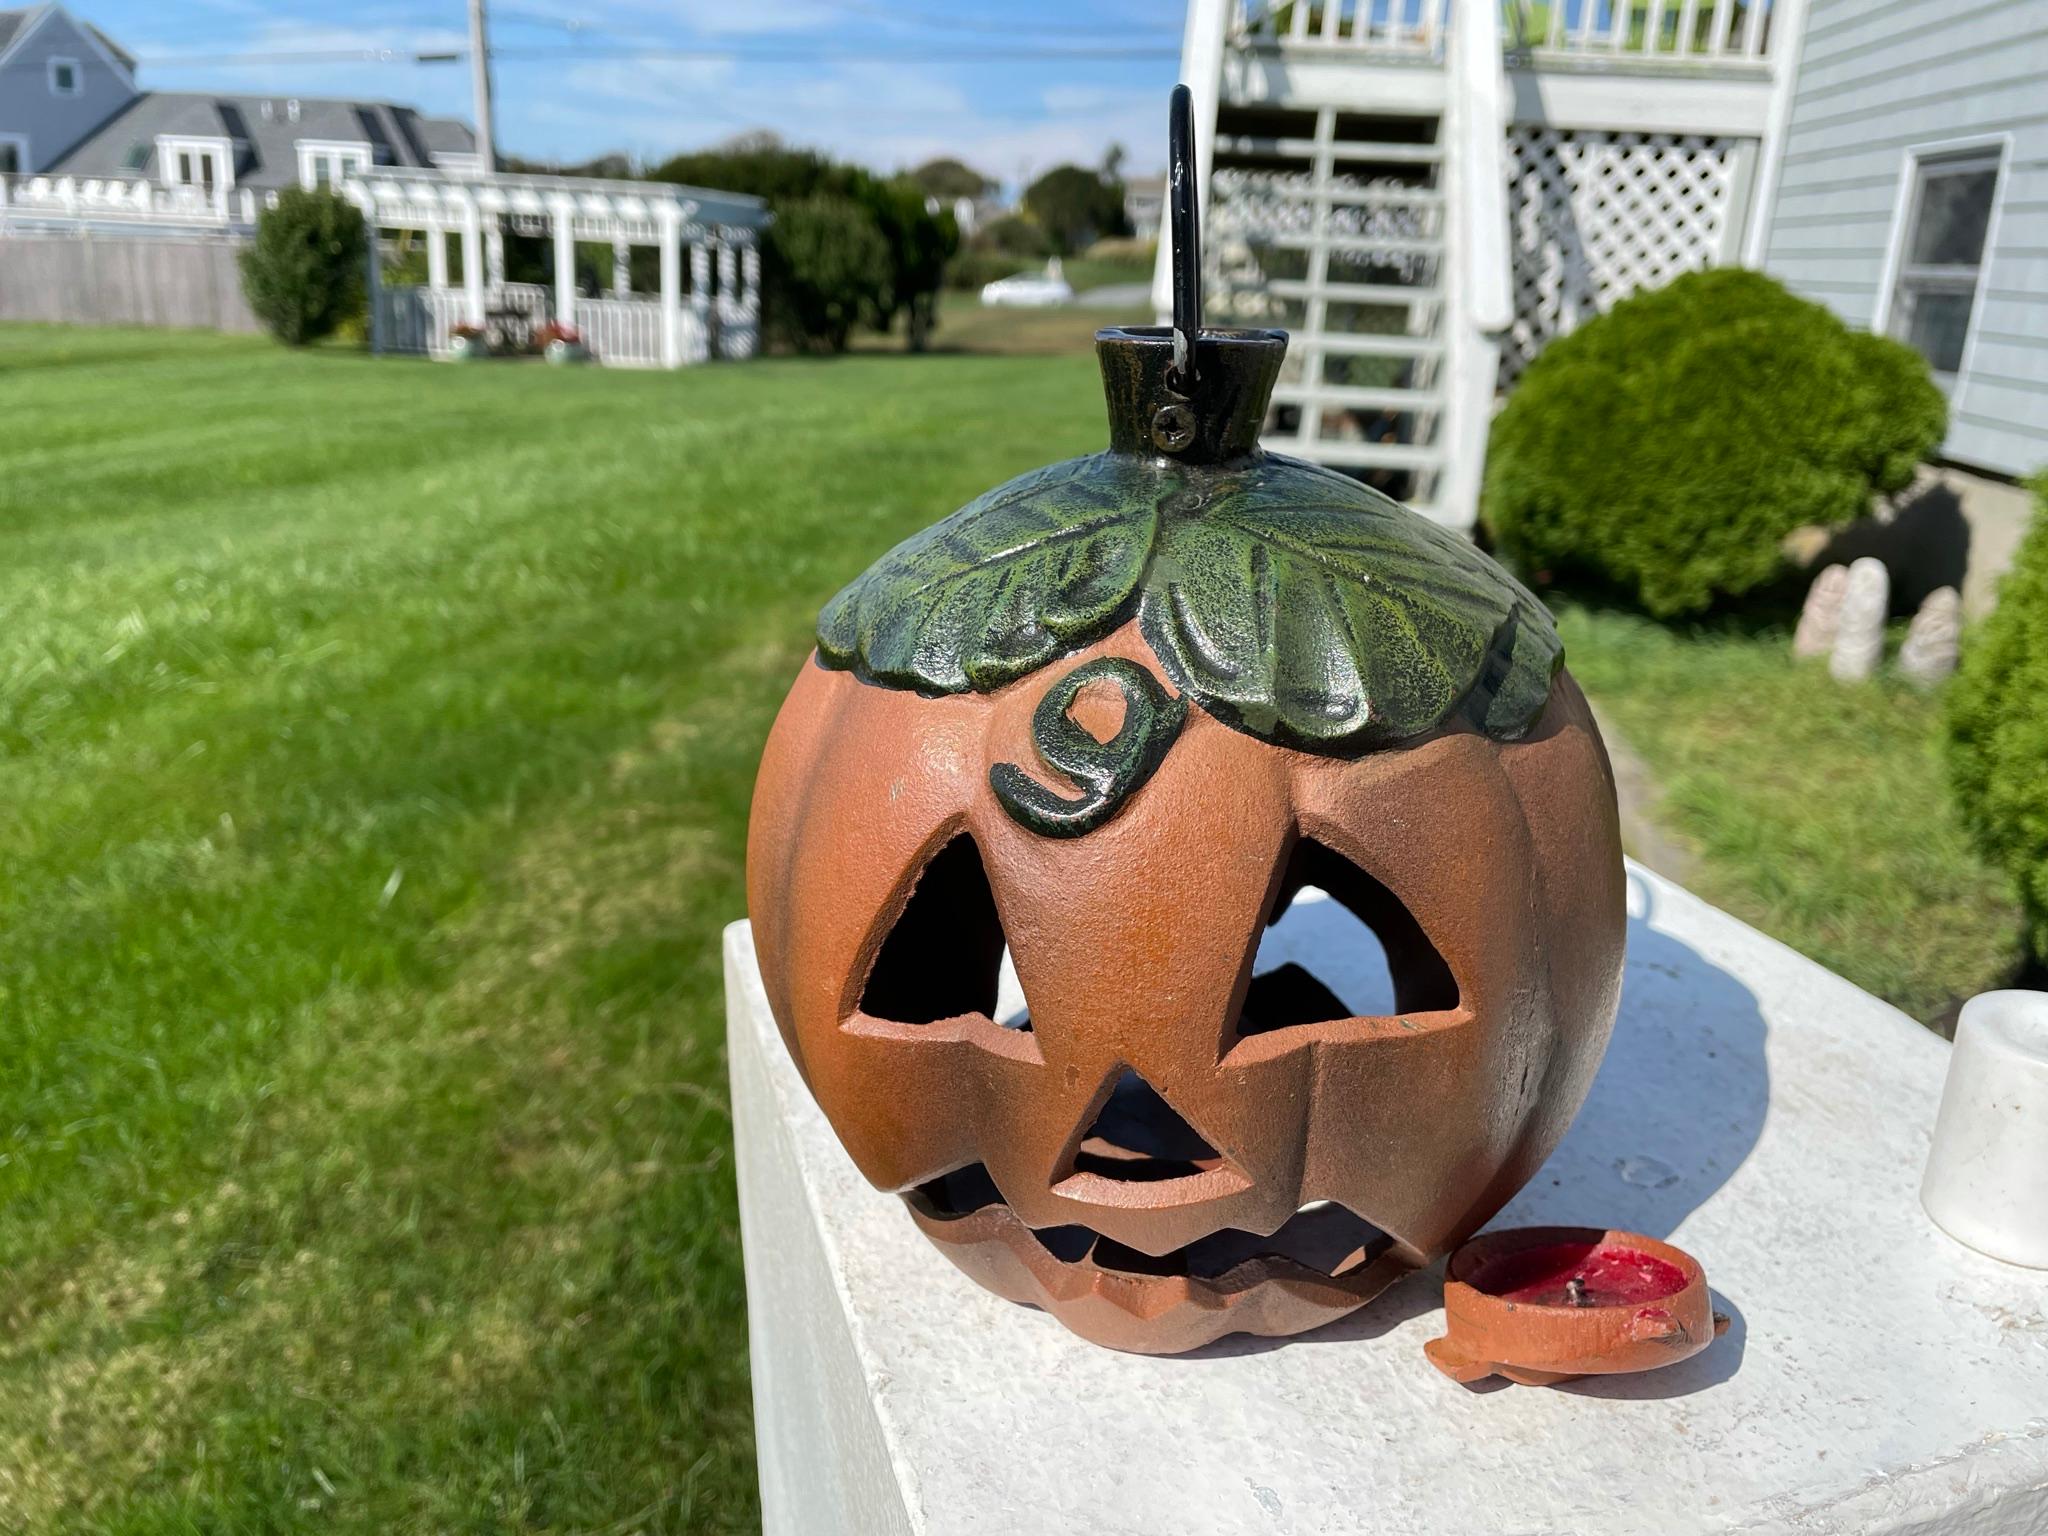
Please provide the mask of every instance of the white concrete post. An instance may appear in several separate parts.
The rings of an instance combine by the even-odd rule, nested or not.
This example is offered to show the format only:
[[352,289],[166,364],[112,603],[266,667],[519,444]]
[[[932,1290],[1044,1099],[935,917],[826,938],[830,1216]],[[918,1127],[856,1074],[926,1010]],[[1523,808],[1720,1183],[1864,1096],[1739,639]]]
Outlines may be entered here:
[[481,216],[474,199],[465,192],[461,201],[461,217],[462,261],[466,311],[468,322],[481,327],[485,322],[485,282]]
[[501,292],[505,284],[505,262],[502,224],[498,215],[492,213],[484,226],[485,242],[485,263],[490,291],[494,293]]
[[553,202],[551,223],[555,263],[555,306],[557,322],[565,326],[574,326],[576,297],[573,227],[573,205],[568,198],[558,198]]
[[427,246],[428,281],[430,289],[437,291],[446,290],[449,282],[449,270],[447,240],[447,232],[439,228],[430,228],[426,232]]
[[681,219],[679,211],[671,204],[663,204],[658,207],[662,356],[663,367],[674,369],[682,365],[680,292],[681,284]]
[[750,315],[758,315],[761,307],[760,279],[761,271],[761,260],[758,244],[750,244],[744,248],[742,255],[742,269],[744,280],[742,299],[744,309]]
[[631,291],[630,243],[622,239],[613,241],[612,291],[616,297],[626,297]]

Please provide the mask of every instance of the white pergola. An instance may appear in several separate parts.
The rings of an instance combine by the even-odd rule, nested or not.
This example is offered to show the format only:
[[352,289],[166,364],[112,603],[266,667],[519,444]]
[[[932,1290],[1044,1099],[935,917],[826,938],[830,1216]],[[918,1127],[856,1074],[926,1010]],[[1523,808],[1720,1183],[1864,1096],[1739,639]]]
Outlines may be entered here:
[[[427,235],[428,286],[416,312],[407,315],[383,293],[373,297],[373,345],[378,350],[439,352],[456,322],[483,327],[495,307],[550,307],[553,319],[584,332],[600,361],[676,368],[711,356],[748,356],[758,347],[760,276],[759,237],[772,218],[762,200],[739,194],[659,183],[503,173],[460,175],[421,170],[374,167],[351,173],[343,187],[374,230],[417,231]],[[555,254],[554,289],[522,291],[489,282],[486,232],[502,224],[522,234],[552,236]],[[613,251],[613,286],[610,295],[589,299],[576,291],[574,249],[578,241],[609,244]],[[660,251],[659,297],[633,296],[630,287],[630,248],[655,245]],[[461,288],[450,287],[449,237],[461,240]],[[685,246],[691,263],[688,305],[684,303],[682,265]]]

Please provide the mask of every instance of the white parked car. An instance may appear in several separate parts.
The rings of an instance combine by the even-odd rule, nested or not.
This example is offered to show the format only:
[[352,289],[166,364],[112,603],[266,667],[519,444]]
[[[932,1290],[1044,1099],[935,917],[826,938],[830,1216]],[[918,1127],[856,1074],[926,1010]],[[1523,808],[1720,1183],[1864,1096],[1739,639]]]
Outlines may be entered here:
[[989,283],[982,288],[981,301],[986,306],[1033,307],[1052,307],[1071,302],[1075,293],[1064,277],[1061,260],[1056,256],[1049,259],[1043,274],[1021,273]]

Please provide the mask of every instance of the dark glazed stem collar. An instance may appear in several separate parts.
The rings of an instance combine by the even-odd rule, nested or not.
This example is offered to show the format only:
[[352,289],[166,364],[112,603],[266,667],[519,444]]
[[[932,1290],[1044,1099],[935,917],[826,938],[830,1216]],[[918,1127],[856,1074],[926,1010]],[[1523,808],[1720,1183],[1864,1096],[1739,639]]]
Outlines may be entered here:
[[1202,270],[1199,193],[1191,91],[1177,84],[1170,102],[1169,163],[1171,326],[1104,330],[1096,337],[1110,416],[1112,448],[1120,452],[1163,455],[1187,464],[1213,463],[1254,453],[1287,343],[1284,331],[1207,331],[1202,324]]
[[1194,346],[1195,384],[1184,387],[1177,372],[1173,329],[1164,326],[1108,329],[1097,333],[1096,342],[1107,401],[1112,449],[1120,452],[1162,455],[1187,464],[1216,463],[1255,452],[1287,345],[1287,333],[1276,330],[1202,331]]

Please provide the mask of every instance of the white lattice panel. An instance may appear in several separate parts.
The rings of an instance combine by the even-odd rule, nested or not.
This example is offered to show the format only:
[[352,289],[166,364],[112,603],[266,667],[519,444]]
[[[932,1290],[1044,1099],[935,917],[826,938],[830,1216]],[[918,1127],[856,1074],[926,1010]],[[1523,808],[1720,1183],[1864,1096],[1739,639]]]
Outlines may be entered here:
[[1501,359],[1503,387],[1549,342],[1639,289],[1659,287],[1682,273],[1716,264],[1722,246],[1737,141],[1728,137],[1585,131],[1518,125],[1509,130],[1510,194],[1516,318]]

